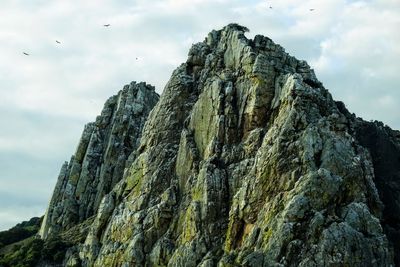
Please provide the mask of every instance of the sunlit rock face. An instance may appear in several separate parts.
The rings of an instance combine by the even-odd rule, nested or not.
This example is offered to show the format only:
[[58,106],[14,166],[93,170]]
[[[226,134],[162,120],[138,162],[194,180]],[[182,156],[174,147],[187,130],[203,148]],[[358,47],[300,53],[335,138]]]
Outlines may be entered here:
[[[112,178],[107,189],[115,185],[111,191],[98,189],[102,179],[85,179],[95,190],[87,190],[77,184],[72,187],[74,192],[88,191],[83,208],[78,208],[74,225],[87,217],[91,220],[82,238],[67,254],[65,266],[337,266],[394,266],[398,253],[400,194],[400,133],[376,123],[368,123],[348,112],[342,103],[334,101],[307,63],[288,55],[283,48],[266,37],[258,35],[252,40],[245,38],[246,27],[231,24],[218,31],[212,31],[203,42],[193,45],[189,52],[188,60],[174,71],[159,100],[150,113],[141,134],[140,144],[131,146],[130,160],[126,161],[128,153],[124,154],[124,166],[120,166],[117,153],[109,156],[110,167],[119,166],[119,174],[126,166],[122,180]],[[63,227],[64,220],[60,212],[76,206],[69,204],[70,197],[59,199],[58,195],[70,194],[69,187],[63,184],[74,180],[70,178],[75,159],[63,169],[52,202],[47,220]],[[104,157],[105,149],[97,153]],[[80,148],[74,158],[79,158]],[[43,231],[51,232],[47,227]]]
[[104,106],[101,115],[97,117],[95,122],[86,125],[83,132],[75,153],[69,162],[65,162],[61,169],[57,183],[40,231],[41,238],[46,239],[50,236],[65,231],[89,218],[95,214],[104,195],[110,192],[116,183],[122,179],[125,166],[130,155],[138,146],[142,129],[149,113],[159,98],[153,87],[144,83],[133,83],[124,87],[117,95],[108,99]]

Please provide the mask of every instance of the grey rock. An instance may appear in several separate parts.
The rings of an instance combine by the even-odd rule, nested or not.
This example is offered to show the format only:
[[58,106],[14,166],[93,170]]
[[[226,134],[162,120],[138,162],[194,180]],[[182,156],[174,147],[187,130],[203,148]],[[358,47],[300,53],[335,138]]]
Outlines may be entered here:
[[[124,177],[106,187],[101,196],[90,196],[85,201],[94,216],[85,240],[79,247],[79,258],[83,266],[394,266],[400,251],[396,241],[399,236],[400,149],[400,133],[378,123],[366,122],[349,113],[341,103],[335,102],[305,61],[300,61],[286,53],[283,48],[266,37],[258,35],[252,40],[245,37],[246,28],[236,24],[231,24],[218,31],[212,31],[203,42],[193,45],[189,52],[188,60],[174,71],[158,102],[150,113],[143,129],[139,144],[121,169],[126,166]],[[94,172],[89,166],[92,161],[78,162],[79,166],[64,165],[56,189],[66,195],[87,191],[89,180],[85,179],[66,185],[71,173],[87,177]],[[88,215],[87,210],[67,197],[60,205],[52,205],[52,218],[59,218],[57,225],[63,226],[65,209],[74,222]],[[104,155],[104,145],[99,134],[82,137],[79,151],[90,148],[76,154],[75,158],[87,157],[95,159]],[[107,108],[97,125],[106,125],[111,112]],[[110,161],[110,167],[120,162]]]
[[125,166],[129,156],[138,147],[142,129],[149,113],[159,99],[153,87],[144,83],[138,83],[132,82],[116,95],[107,100],[100,116],[97,117],[95,122],[86,125],[75,153],[71,160],[63,165],[50,203],[48,208],[39,234],[44,239],[67,230],[76,225],[95,215],[102,199],[113,188],[116,183],[122,179]]

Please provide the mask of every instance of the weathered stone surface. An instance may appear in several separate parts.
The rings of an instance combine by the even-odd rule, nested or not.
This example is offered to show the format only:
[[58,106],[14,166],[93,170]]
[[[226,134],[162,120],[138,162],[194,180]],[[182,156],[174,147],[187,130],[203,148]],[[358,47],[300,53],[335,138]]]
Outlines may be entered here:
[[[98,208],[83,243],[70,250],[65,261],[67,266],[209,266],[392,266],[398,261],[400,175],[400,134],[378,123],[365,122],[349,113],[341,102],[335,102],[307,64],[285,53],[284,49],[266,37],[257,35],[252,41],[244,36],[246,28],[232,23],[219,31],[212,31],[203,42],[193,45],[189,52],[188,60],[175,70],[160,99],[147,118],[137,150],[132,153],[123,178],[100,200],[94,197],[85,202],[89,207],[94,202]],[[63,167],[60,177],[74,177],[81,166],[75,167],[71,164]],[[85,133],[75,158],[81,158],[91,139]],[[72,178],[72,191],[85,191],[85,182]],[[55,189],[67,193],[71,188],[59,183]],[[76,207],[65,200],[62,209]]]
[[374,182],[384,206],[381,223],[388,238],[394,249],[395,262],[396,266],[400,266],[400,245],[398,241],[400,240],[400,193],[400,131],[395,131],[377,121],[371,122],[367,122],[355,117],[354,114],[350,114],[341,102],[338,102],[338,105],[349,120],[349,124],[352,129],[352,132],[362,146],[367,148],[370,153],[374,170]]
[[[317,79],[307,64],[292,57],[266,37],[257,36],[251,41],[244,36],[245,28],[232,24],[219,31],[212,31],[204,42],[195,45],[190,49],[188,61],[176,69],[146,124],[136,158],[128,168],[126,177],[105,198],[79,254],[84,266],[392,266],[394,261],[393,242],[388,231],[398,231],[398,225],[382,222],[386,217],[380,189],[376,184],[377,180],[373,150],[358,137],[353,121]],[[398,193],[398,188],[387,185],[388,189]],[[391,176],[395,184],[400,183],[397,176]],[[393,165],[394,172],[399,171],[399,165]]]
[[41,237],[45,239],[50,235],[65,231],[84,221],[95,214],[104,195],[110,192],[116,183],[122,179],[125,166],[129,156],[138,147],[142,129],[149,113],[159,99],[153,87],[144,83],[133,83],[126,85],[118,94],[107,100],[100,116],[97,117],[95,122],[86,125],[75,153],[70,160],[63,165],[50,203],[40,230]]
[[400,132],[391,130],[390,128],[378,122],[366,122],[358,119],[358,123],[355,124],[357,140],[370,151],[374,168],[374,182],[378,190],[381,199],[384,205],[382,220],[382,225],[389,240],[394,248],[395,262],[396,266],[400,266],[400,193]]

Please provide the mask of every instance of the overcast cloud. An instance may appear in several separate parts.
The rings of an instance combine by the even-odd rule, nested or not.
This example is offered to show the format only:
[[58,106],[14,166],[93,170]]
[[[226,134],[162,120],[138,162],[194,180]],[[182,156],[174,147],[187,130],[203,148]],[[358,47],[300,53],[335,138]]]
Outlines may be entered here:
[[[273,0],[269,1],[227,0],[155,0],[151,1],[71,0],[52,1],[48,0],[1,0],[0,14],[0,230],[8,228],[18,222],[44,213],[63,161],[68,160],[74,151],[85,123],[92,121],[101,110],[104,101],[132,80],[145,81],[154,85],[160,94],[174,68],[185,61],[190,44],[203,40],[207,33],[213,29],[219,29],[232,21],[246,26],[252,31],[246,35],[250,37],[259,33],[270,37],[297,58],[307,60],[316,72],[317,76],[337,99],[345,102],[349,109],[367,120],[378,119],[395,129],[400,129],[400,91],[398,87],[400,80],[400,2],[396,0],[355,1],[345,0]],[[112,24],[108,28],[101,26],[108,23]],[[31,54],[26,57],[23,52]]]

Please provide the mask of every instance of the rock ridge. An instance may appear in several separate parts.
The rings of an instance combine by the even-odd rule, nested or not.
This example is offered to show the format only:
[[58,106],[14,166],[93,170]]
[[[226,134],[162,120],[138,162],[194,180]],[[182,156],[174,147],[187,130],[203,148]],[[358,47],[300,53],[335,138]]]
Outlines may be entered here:
[[104,195],[110,192],[116,183],[122,179],[124,169],[130,155],[138,146],[143,126],[150,111],[157,102],[159,97],[152,86],[145,83],[133,83],[127,85],[116,95],[107,100],[101,113],[94,122],[86,124],[75,153],[69,162],[65,162],[62,166],[54,192],[39,233],[43,239],[47,239],[49,235],[54,235],[67,230],[89,218],[95,214]]
[[[120,166],[119,179],[107,186],[108,190],[89,190],[87,207],[95,203],[88,214],[86,206],[82,217],[67,222],[84,223],[87,230],[74,247],[67,251],[64,266],[346,266],[399,266],[400,249],[397,243],[400,231],[399,215],[400,167],[400,134],[378,122],[366,122],[347,111],[343,103],[335,101],[306,62],[292,57],[280,46],[267,37],[256,35],[253,40],[246,38],[245,33],[248,29],[237,24],[231,24],[220,30],[210,32],[204,41],[193,45],[189,52],[187,61],[174,71],[160,98],[148,115],[137,142],[130,152],[130,159]],[[72,171],[71,163],[63,168],[55,192],[69,193],[63,174]],[[54,211],[48,211],[46,215],[61,221],[60,231],[72,228]],[[58,203],[62,210],[71,206],[55,198],[51,203]],[[113,155],[110,159],[110,166],[117,164]],[[95,185],[100,180],[89,180]]]

